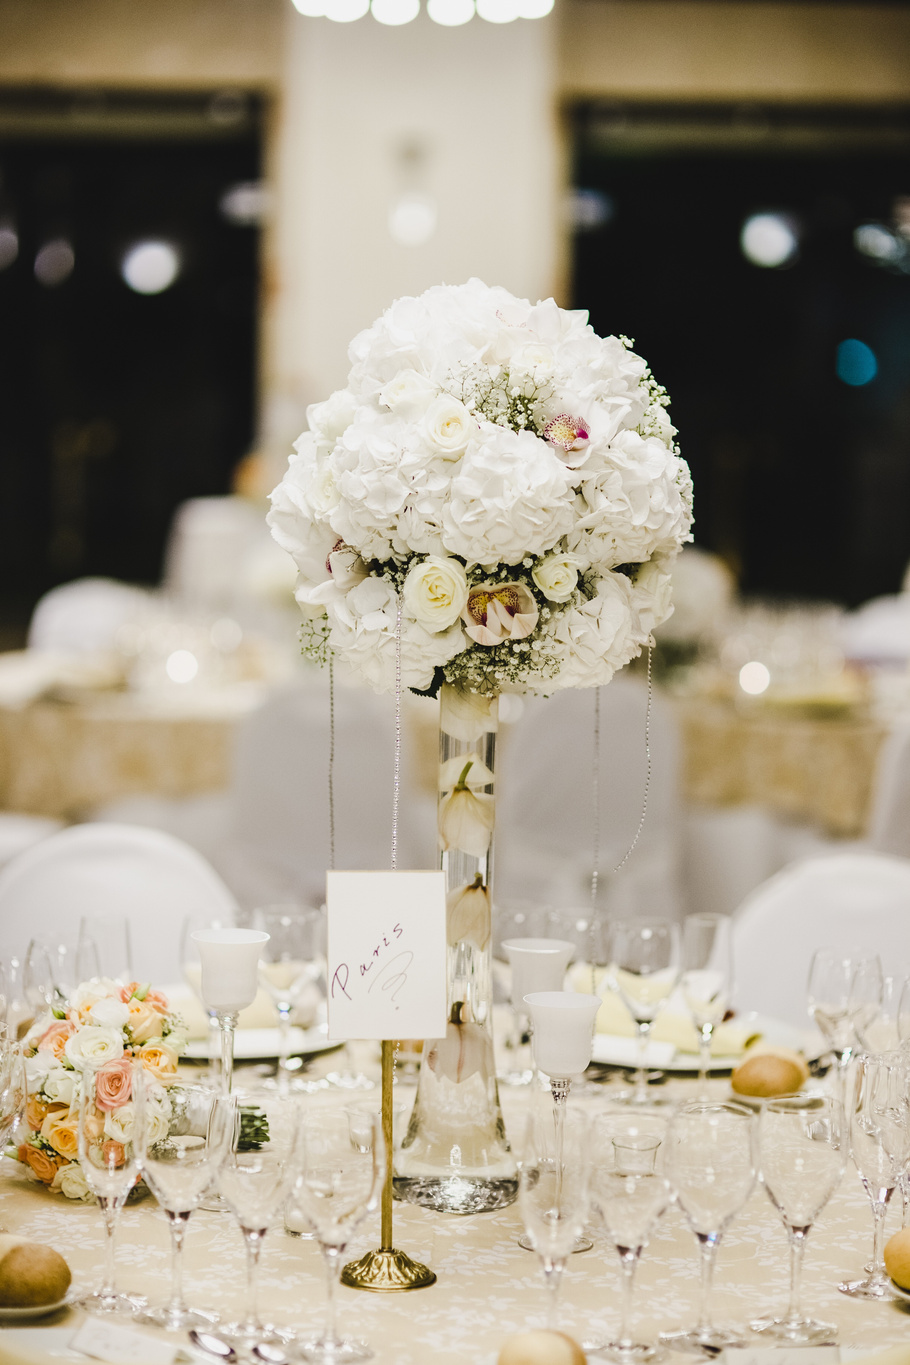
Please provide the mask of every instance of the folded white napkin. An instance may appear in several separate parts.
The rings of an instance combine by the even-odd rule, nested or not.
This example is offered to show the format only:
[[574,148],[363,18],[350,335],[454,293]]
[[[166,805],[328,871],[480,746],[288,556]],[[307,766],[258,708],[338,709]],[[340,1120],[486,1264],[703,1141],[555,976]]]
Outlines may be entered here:
[[[592,1059],[597,1062],[631,1067],[639,1065],[639,1047],[637,1039],[597,1033],[593,1041]],[[675,1058],[677,1050],[673,1043],[649,1041],[645,1051],[644,1065],[649,1068],[662,1069],[672,1064]]]

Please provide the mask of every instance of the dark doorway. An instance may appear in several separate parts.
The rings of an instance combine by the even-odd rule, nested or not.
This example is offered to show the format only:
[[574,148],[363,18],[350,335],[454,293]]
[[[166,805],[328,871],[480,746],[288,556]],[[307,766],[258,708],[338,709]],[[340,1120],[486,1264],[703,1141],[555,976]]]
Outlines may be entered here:
[[[227,492],[233,467],[248,450],[254,437],[258,276],[257,189],[261,160],[259,103],[243,94],[148,96],[0,92],[0,285],[0,569],[4,585],[2,615],[6,629],[25,620],[37,596],[55,583],[92,573],[151,583],[159,576],[165,534],[175,507],[186,497]],[[151,241],[173,251],[178,274],[160,293],[139,293],[124,280],[123,261],[132,247]],[[151,277],[139,275],[142,286],[156,285],[154,251]]]
[[[574,112],[576,211],[573,290],[575,306],[589,308],[595,330],[630,335],[672,397],[671,413],[696,483],[696,540],[728,558],[747,593],[837,599],[849,605],[899,587],[910,548],[910,111],[587,106]],[[748,261],[739,241],[744,222],[756,214],[776,214],[795,236],[795,254],[772,268]],[[839,350],[843,342],[859,343],[859,351]]]

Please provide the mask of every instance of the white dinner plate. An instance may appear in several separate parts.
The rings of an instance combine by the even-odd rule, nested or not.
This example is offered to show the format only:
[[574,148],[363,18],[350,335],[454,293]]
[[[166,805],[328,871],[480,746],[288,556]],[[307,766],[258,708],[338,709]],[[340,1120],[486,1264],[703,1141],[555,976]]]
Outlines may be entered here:
[[[280,1055],[280,1031],[276,1028],[237,1029],[234,1036],[234,1060],[274,1060]],[[325,1024],[306,1030],[292,1025],[290,1032],[290,1055],[310,1055],[330,1050],[342,1046],[337,1042],[327,1040]],[[193,1040],[187,1045],[184,1056],[193,1060],[208,1060],[208,1040]]]
[[13,1323],[18,1321],[22,1322],[48,1316],[68,1306],[70,1302],[70,1297],[68,1293],[55,1303],[28,1307],[0,1307],[0,1321]]
[[[803,1051],[807,1057],[814,1055],[816,1050],[811,1044],[812,1035],[783,1022],[752,1012],[736,1017],[735,1024],[748,1028],[761,1036],[761,1042]],[[630,1058],[629,1045],[635,1042],[631,1039],[614,1040],[610,1035],[595,1035],[592,1058],[597,1063],[627,1067],[635,1066],[634,1053]],[[699,1071],[698,1054],[677,1050],[669,1060],[665,1060],[666,1053],[657,1061],[647,1063],[669,1073],[689,1073]],[[716,1073],[733,1070],[742,1061],[742,1053],[732,1056],[711,1056],[709,1072]],[[667,1045],[655,1044],[655,1053]]]

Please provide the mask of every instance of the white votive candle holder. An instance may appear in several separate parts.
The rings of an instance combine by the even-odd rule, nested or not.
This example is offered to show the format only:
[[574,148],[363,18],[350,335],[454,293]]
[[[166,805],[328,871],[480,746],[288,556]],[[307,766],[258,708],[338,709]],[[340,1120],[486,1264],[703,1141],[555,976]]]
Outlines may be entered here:
[[568,964],[575,951],[575,944],[566,940],[539,938],[513,938],[503,941],[502,947],[507,954],[512,974],[511,996],[513,1007],[520,1013],[524,1013],[523,1002],[528,994],[542,992],[561,992]]
[[[533,1053],[536,1066],[550,1078],[555,1100],[566,1097],[571,1077],[582,1074],[591,1060],[595,1019],[601,1004],[600,996],[566,991],[531,992],[523,998],[531,1019]],[[557,1095],[557,1085],[562,1093]]]
[[263,945],[269,941],[269,935],[262,931],[231,927],[213,928],[194,931],[191,936],[198,949],[201,965],[200,995],[206,1007],[217,1014],[221,1030],[222,1050],[222,1084],[225,1091],[230,1091],[232,1081],[234,1033],[239,1012],[253,1002],[258,991],[258,964]]

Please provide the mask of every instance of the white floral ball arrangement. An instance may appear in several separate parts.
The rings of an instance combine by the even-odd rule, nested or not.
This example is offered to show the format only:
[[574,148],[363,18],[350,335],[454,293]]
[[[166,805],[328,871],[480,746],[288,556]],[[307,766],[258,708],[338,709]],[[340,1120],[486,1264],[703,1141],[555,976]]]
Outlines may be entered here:
[[474,279],[459,287],[436,286],[418,298],[401,298],[351,344],[348,386],[308,410],[309,428],[298,441],[269,513],[272,535],[297,563],[305,651],[322,660],[328,651],[380,692],[395,687],[398,612],[401,607],[401,676],[403,685],[435,695],[444,682],[474,693],[539,692],[604,684],[649,641],[652,630],[671,614],[670,568],[691,532],[693,486],[667,414],[668,397],[626,338],[596,336],[584,312],[563,310],[551,299],[533,305]]

